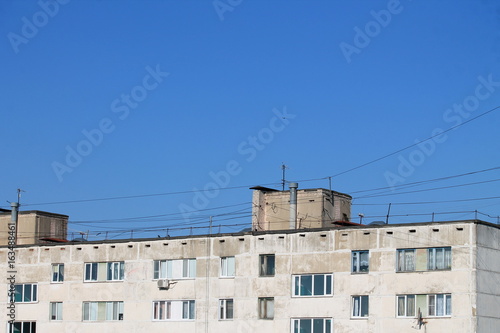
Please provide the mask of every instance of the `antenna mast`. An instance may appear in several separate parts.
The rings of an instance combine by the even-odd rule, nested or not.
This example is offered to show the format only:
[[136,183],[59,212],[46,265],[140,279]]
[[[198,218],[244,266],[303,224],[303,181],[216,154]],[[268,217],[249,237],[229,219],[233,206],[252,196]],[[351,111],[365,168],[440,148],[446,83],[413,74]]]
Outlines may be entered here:
[[282,191],[286,190],[285,189],[285,182],[286,184],[285,175],[286,170],[285,172],[285,170],[289,168],[283,163],[285,162],[282,162],[282,167],[281,165],[282,173]]

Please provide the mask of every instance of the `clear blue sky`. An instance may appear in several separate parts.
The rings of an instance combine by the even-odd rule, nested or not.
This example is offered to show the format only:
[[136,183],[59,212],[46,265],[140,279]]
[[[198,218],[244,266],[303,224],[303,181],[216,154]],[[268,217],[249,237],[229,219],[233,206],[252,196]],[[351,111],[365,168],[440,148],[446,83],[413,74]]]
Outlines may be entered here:
[[[36,209],[70,215],[70,232],[91,230],[91,240],[98,232],[136,229],[134,236],[164,234],[163,230],[140,234],[142,227],[203,226],[213,214],[215,224],[250,224],[251,194],[248,185],[280,186],[282,161],[288,166],[287,181],[299,181],[299,188],[328,187],[330,175],[333,189],[354,195],[353,218],[364,212],[366,222],[383,219],[389,203],[394,203],[390,214],[428,214],[408,217],[392,217],[391,222],[430,221],[432,212],[479,211],[495,216],[500,215],[500,199],[462,201],[458,200],[499,196],[500,169],[405,188],[400,185],[500,167],[500,109],[485,113],[500,105],[500,4],[496,1],[367,1],[231,0],[210,1],[68,0],[0,1],[1,70],[2,149],[0,207],[9,208],[7,201],[16,201],[16,188],[25,189],[21,201],[24,210]],[[387,196],[359,198],[376,192],[356,192],[391,186]],[[436,220],[474,218],[472,213],[437,215]],[[59,202],[117,197],[133,198],[53,204]],[[348,172],[343,172],[393,153],[393,155]],[[396,152],[434,135],[431,141]],[[201,210],[187,218],[181,210]],[[430,204],[398,205],[403,203],[449,201]],[[113,232],[108,237],[122,238],[130,235]],[[143,196],[189,191],[183,194]],[[225,229],[235,231],[244,227],[240,225]],[[110,220],[114,223],[95,223],[99,220]],[[497,219],[478,216],[490,222]],[[426,191],[438,187],[450,188]]]

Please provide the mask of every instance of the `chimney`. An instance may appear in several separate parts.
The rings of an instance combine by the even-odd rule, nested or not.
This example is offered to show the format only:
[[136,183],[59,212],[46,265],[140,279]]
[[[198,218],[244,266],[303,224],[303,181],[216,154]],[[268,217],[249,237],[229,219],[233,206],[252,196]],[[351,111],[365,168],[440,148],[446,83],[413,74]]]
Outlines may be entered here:
[[296,183],[291,183],[289,184],[290,192],[290,223],[289,228],[292,229],[296,229],[297,213],[297,192],[298,184]]

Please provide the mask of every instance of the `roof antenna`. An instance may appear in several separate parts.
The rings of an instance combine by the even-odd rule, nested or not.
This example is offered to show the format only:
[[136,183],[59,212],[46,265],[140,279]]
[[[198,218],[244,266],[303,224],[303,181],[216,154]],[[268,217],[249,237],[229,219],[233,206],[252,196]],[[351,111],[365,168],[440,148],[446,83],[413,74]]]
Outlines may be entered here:
[[27,192],[23,190],[18,188],[17,191],[17,198],[18,196],[17,201],[18,205],[20,206],[21,191],[22,192]]
[[285,182],[286,184],[285,175],[285,170],[288,169],[289,169],[284,163],[283,161],[281,166],[282,172],[282,191],[286,190],[285,189]]
[[388,224],[389,223],[389,219],[391,207],[392,203],[389,203],[388,210],[386,217],[386,222],[384,223]]

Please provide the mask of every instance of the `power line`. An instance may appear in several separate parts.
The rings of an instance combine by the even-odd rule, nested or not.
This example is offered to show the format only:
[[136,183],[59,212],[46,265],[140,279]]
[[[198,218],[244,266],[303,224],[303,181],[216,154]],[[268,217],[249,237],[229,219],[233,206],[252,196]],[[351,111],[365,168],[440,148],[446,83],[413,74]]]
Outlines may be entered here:
[[[320,178],[321,179],[326,179],[336,177],[344,174],[361,168],[374,163],[401,152],[413,147],[417,146],[417,145],[432,139],[455,129],[475,120],[488,114],[500,108],[500,106],[497,106],[474,117],[461,123],[451,127],[437,134],[431,136],[417,143],[412,144],[388,154],[357,166],[338,173],[331,176]],[[315,179],[318,180],[320,179]]]
[[496,167],[481,170],[464,173],[456,175],[449,176],[431,179],[414,182],[400,185],[390,186],[377,188],[373,189],[353,191],[350,191],[350,194],[366,192],[391,189],[392,190],[406,187],[410,187],[423,184],[425,183],[446,180],[460,177],[465,176],[491,171],[500,169],[500,166]]
[[[392,205],[410,205],[427,204],[448,203],[463,202],[470,201],[487,200],[496,199],[500,199],[500,196],[494,196],[494,197],[472,198],[467,199],[447,200],[438,201],[416,202],[404,202],[396,203],[392,202]],[[352,204],[354,207],[354,205],[365,206],[386,206],[389,204],[387,203],[368,203],[364,204],[360,203]]]
[[354,198],[352,199],[358,199],[369,198],[385,196],[399,195],[412,193],[429,191],[446,189],[460,187],[474,185],[493,182],[500,181],[500,179],[495,179],[491,180],[477,182],[469,183],[439,187],[427,189],[425,189],[410,191],[396,193],[380,194],[368,195],[360,197]]

